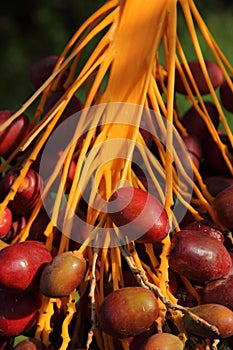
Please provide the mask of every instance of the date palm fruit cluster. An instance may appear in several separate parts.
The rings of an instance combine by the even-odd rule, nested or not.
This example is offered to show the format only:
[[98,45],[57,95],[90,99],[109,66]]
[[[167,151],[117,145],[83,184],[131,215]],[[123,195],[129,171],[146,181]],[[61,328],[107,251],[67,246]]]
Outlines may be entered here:
[[[95,349],[102,350],[229,349],[233,347],[233,251],[231,231],[233,227],[233,140],[231,122],[233,110],[233,68],[214,39],[192,0],[167,1],[109,0],[86,20],[69,41],[60,55],[43,58],[30,67],[29,78],[35,93],[16,111],[5,109],[0,110],[0,201],[0,349],[9,349]],[[183,15],[193,48],[191,61],[187,59],[184,45],[178,34],[179,18]],[[91,44],[92,52],[84,61],[86,49]],[[29,117],[30,106],[36,106],[34,115]],[[85,92],[85,98],[80,99],[81,93]]]

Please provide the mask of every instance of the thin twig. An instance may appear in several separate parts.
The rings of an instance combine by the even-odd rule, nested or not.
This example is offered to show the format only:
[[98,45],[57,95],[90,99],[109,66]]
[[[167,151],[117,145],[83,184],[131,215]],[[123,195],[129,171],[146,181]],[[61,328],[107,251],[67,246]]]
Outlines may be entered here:
[[91,324],[92,322],[91,328],[88,333],[86,345],[86,349],[88,350],[89,349],[92,342],[93,337],[94,333],[94,330],[96,326],[96,318],[97,320],[96,313],[95,293],[96,281],[96,276],[95,272],[96,268],[96,264],[98,256],[98,249],[95,249],[94,252],[93,256],[92,275],[91,283],[90,288],[89,296],[91,300]]
[[148,289],[153,290],[156,295],[164,304],[168,309],[177,310],[181,311],[184,315],[187,315],[193,319],[196,323],[200,324],[204,328],[213,332],[217,335],[220,335],[219,331],[216,326],[209,324],[209,323],[192,312],[190,309],[177,304],[174,304],[168,300],[167,299],[162,293],[159,287],[158,287],[154,284],[150,283],[146,275],[145,271],[138,269],[135,265],[130,254],[126,248],[122,246],[119,246],[121,252],[138,282],[141,286]]

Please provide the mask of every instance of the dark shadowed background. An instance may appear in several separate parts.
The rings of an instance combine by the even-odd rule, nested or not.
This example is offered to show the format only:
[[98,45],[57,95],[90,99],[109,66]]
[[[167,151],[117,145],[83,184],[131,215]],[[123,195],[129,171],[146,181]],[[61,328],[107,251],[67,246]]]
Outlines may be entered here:
[[[0,63],[0,109],[17,109],[23,104],[32,93],[32,89],[29,82],[28,75],[28,71],[31,64],[37,60],[45,56],[54,54],[59,55],[70,38],[83,21],[105,2],[102,0],[87,0],[83,1],[79,0],[20,0],[13,0],[11,1],[2,1],[0,7],[0,50],[1,54]],[[197,0],[196,3],[209,28],[219,44],[228,59],[233,63],[233,19],[233,1],[213,0]],[[183,30],[183,22],[181,18],[179,22],[179,32],[188,51],[192,52],[192,48],[186,30]]]

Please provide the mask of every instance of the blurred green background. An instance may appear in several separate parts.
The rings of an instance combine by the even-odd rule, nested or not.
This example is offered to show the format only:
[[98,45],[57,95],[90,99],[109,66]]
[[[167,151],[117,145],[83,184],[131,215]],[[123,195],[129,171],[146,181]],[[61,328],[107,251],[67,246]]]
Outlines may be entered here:
[[[67,42],[76,30],[85,19],[106,1],[100,0],[87,0],[83,1],[65,0],[24,0],[20,1],[16,0],[1,2],[0,9],[0,26],[1,30],[0,41],[1,56],[0,75],[0,109],[17,109],[22,105],[33,92],[29,80],[28,74],[30,65],[37,60],[48,55],[59,55]],[[206,23],[219,44],[221,49],[229,60],[233,63],[233,32],[232,28],[233,24],[233,1],[213,0],[197,0],[196,3]],[[192,47],[190,47],[190,40],[182,18],[180,18],[178,23],[179,33],[185,46],[185,50],[192,58]]]

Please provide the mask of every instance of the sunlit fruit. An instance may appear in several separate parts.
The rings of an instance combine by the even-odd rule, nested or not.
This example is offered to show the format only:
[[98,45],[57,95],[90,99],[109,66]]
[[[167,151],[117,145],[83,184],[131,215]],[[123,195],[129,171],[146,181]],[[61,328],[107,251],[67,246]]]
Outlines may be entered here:
[[99,310],[98,317],[99,326],[104,332],[117,338],[125,338],[139,334],[145,331],[156,319],[158,315],[158,302],[153,292],[147,289],[136,287],[127,287],[116,290],[107,295],[101,305]]
[[[14,199],[9,202],[9,207],[15,215],[28,215],[35,206],[40,198],[41,190],[43,182],[40,176],[35,170],[29,169],[26,175],[21,182],[17,191],[14,197]],[[20,169],[10,169],[0,183],[0,196],[3,200],[10,190],[12,185],[20,173]]]
[[[215,326],[218,330],[221,338],[225,338],[229,337],[233,335],[233,312],[228,308],[222,305],[211,303],[213,304],[204,304],[200,305],[190,308],[190,311],[202,318],[206,321],[211,325]],[[189,315],[184,315],[184,323],[187,331],[200,337],[213,339],[219,336],[214,332],[205,328],[204,326],[199,323],[195,322]]]
[[40,280],[40,289],[43,294],[47,296],[54,297],[61,297],[69,295],[75,288],[79,286],[84,276],[86,269],[86,261],[81,254],[73,252],[65,252],[55,256],[51,262],[45,267],[42,273]]
[[[210,94],[210,89],[206,81],[204,73],[199,60],[194,60],[188,62],[189,69],[194,80],[201,95]],[[218,65],[211,61],[205,59],[205,67],[211,83],[213,88],[215,89],[220,86],[223,80],[223,75],[221,70]],[[180,74],[177,68],[176,70],[175,77],[175,90],[182,94],[187,94],[187,90],[183,82]],[[194,94],[196,94],[192,83],[188,73],[185,67],[182,63],[181,68],[184,73],[189,86]]]
[[212,237],[217,239],[221,242],[224,243],[224,236],[222,232],[212,223],[211,223],[206,220],[200,220],[198,221],[194,221],[188,224],[184,227],[184,230],[191,230],[203,232],[208,234]]
[[25,241],[13,244],[12,244],[5,248],[0,251],[0,287],[8,289],[14,291],[22,291],[31,290],[35,289],[39,287],[39,282],[41,274],[44,268],[52,259],[52,257],[49,251],[44,244],[36,241]]
[[[0,132],[0,156],[2,156],[6,158],[18,147],[20,143],[29,132],[30,130],[30,123],[29,118],[24,114],[22,114],[12,122],[8,127],[1,131]],[[14,113],[14,111],[10,110],[2,110],[4,111],[0,111],[0,125],[1,125],[9,119]]]
[[26,218],[23,216],[19,216],[13,215],[15,216],[11,219],[13,220],[10,228],[7,234],[2,238],[4,241],[5,242],[11,242],[13,238],[14,238],[25,228],[27,221],[26,223]]
[[181,350],[185,347],[184,346],[181,340],[176,336],[170,333],[169,333],[163,332],[165,333],[158,333],[151,336],[147,339],[140,349],[141,350]]
[[12,221],[12,214],[9,208],[7,207],[5,207],[0,217],[0,239],[2,239],[9,231],[11,227]]
[[217,279],[227,274],[230,270],[232,263],[230,255],[222,243],[217,239],[212,237],[207,233],[199,231],[189,230],[181,230],[175,234],[172,240],[170,255],[169,260],[170,268],[176,272],[192,280],[202,282],[206,282]]
[[108,206],[111,218],[115,224],[119,227],[121,234],[127,236],[129,239],[133,239],[141,243],[154,243],[162,240],[167,236],[169,229],[168,216],[163,206],[157,198],[151,194],[140,189],[132,187],[123,187],[114,192],[109,201],[109,206]]

